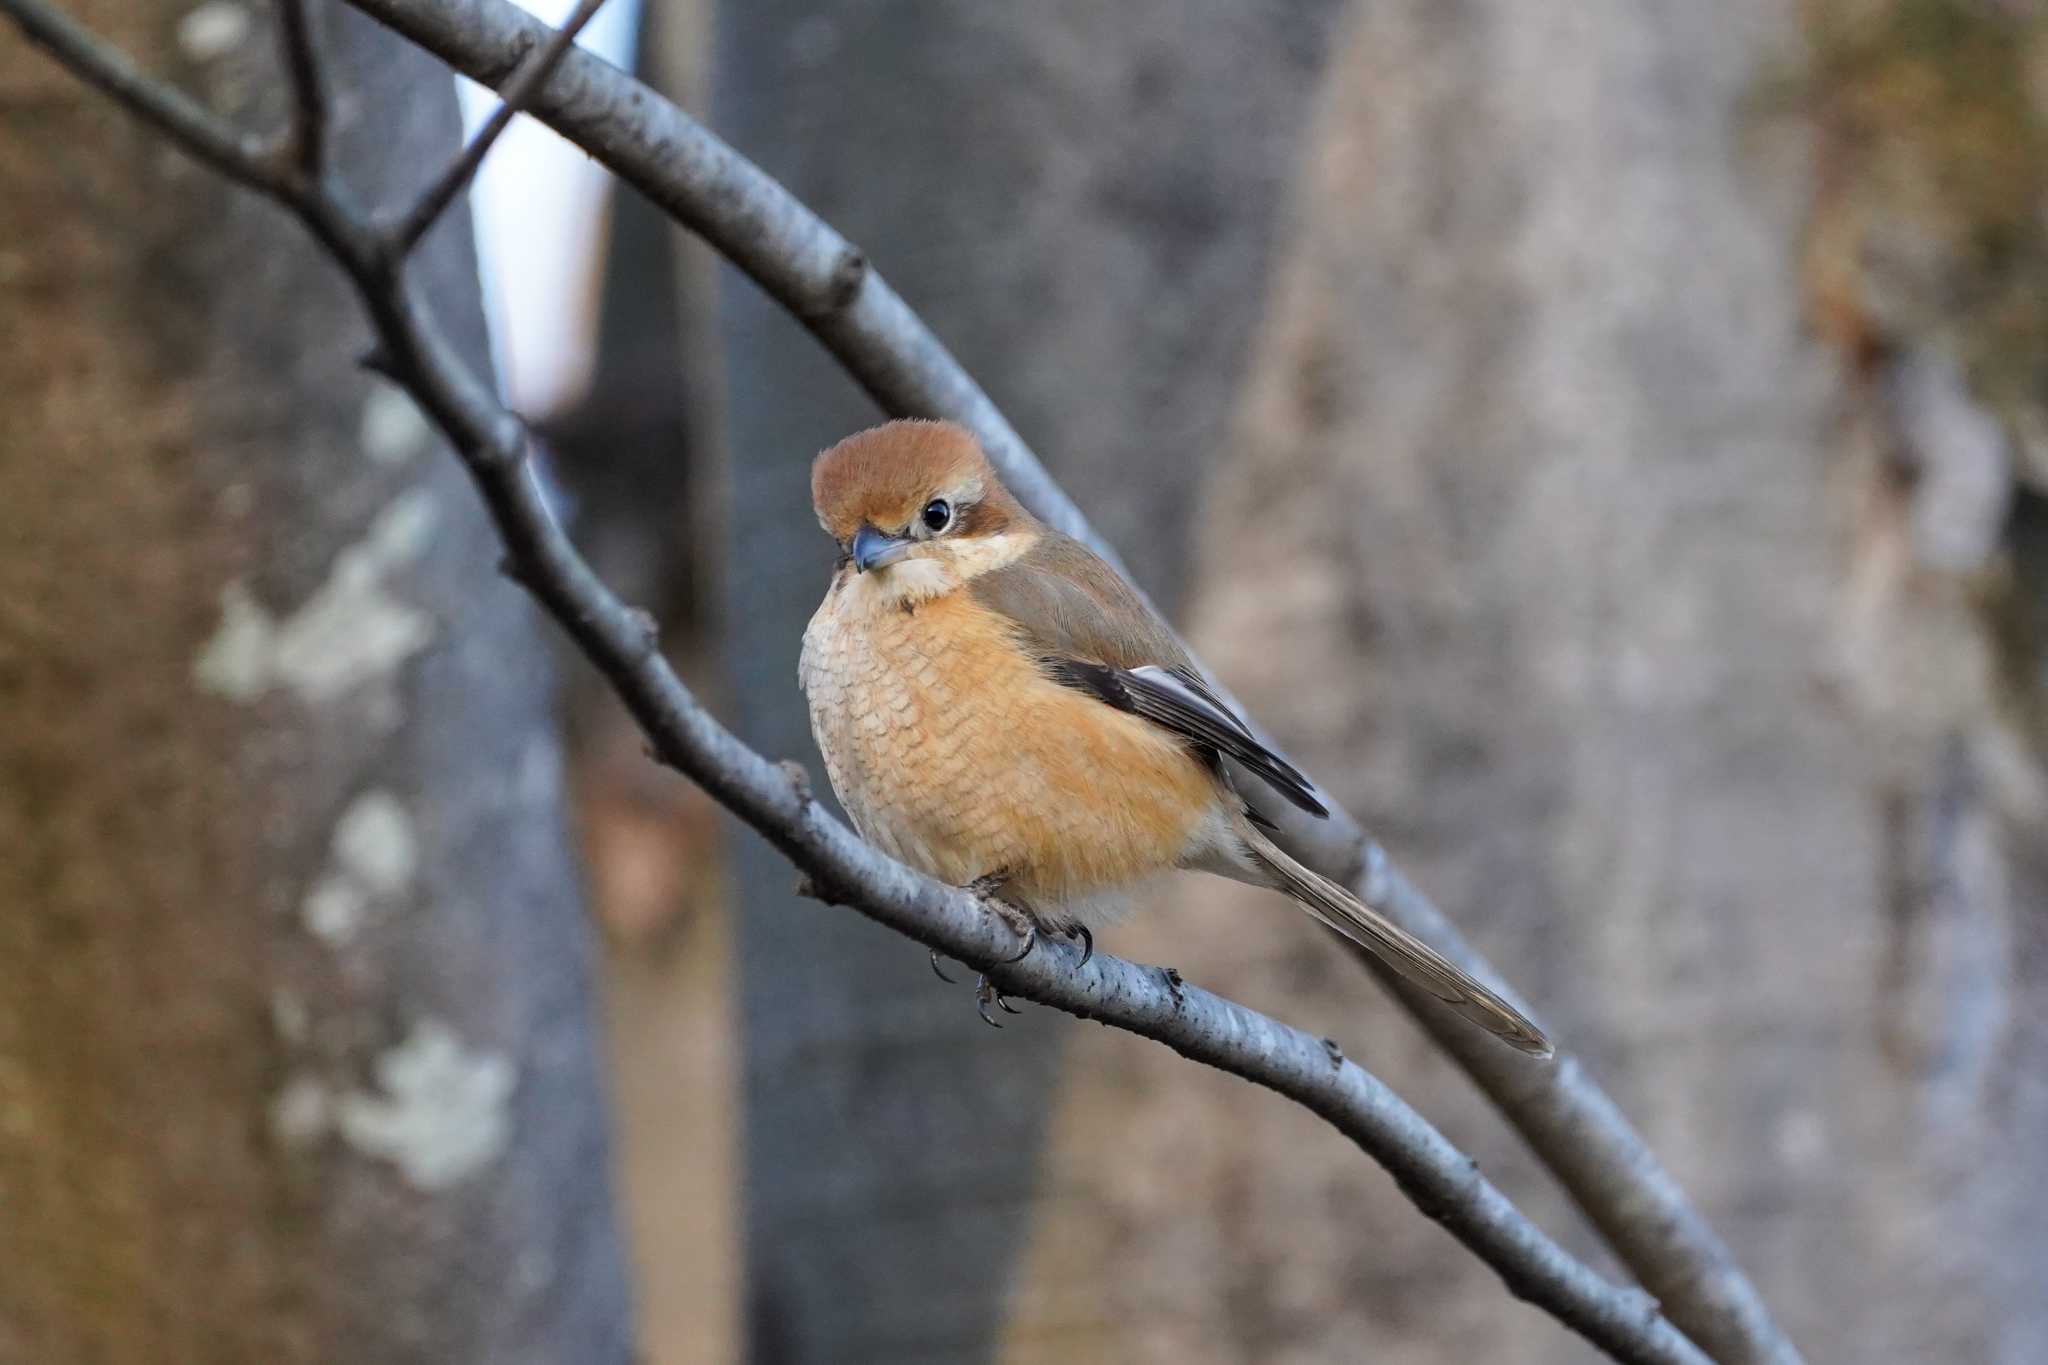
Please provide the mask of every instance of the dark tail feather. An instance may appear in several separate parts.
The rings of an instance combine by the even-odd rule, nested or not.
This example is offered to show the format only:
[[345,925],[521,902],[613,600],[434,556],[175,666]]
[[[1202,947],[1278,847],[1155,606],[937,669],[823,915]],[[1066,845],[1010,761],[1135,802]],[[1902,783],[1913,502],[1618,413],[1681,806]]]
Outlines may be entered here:
[[1402,977],[1420,987],[1463,1016],[1525,1053],[1541,1057],[1553,1055],[1552,1045],[1536,1025],[1513,1006],[1420,940],[1366,905],[1342,886],[1301,866],[1248,823],[1240,832],[1252,860],[1272,878],[1273,885],[1293,898],[1319,920],[1375,954]]

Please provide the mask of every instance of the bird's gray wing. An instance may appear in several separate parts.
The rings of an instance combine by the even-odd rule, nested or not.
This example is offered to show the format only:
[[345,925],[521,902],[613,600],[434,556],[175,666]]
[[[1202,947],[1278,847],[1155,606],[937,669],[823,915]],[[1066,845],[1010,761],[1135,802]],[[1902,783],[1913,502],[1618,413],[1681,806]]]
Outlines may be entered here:
[[1203,750],[1229,756],[1300,808],[1320,817],[1329,814],[1306,777],[1257,739],[1243,722],[1204,682],[1171,632],[1111,567],[1078,542],[1047,528],[1032,549],[1011,564],[976,577],[969,586],[978,603],[1012,621],[1024,646],[1040,660],[1050,678],[1183,737]]

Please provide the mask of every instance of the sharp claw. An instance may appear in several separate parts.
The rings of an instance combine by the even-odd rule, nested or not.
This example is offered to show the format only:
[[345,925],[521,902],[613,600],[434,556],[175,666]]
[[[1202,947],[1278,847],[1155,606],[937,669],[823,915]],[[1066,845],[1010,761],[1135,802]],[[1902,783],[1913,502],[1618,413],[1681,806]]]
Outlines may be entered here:
[[1025,911],[1004,901],[999,893],[1009,879],[1007,872],[997,871],[975,878],[965,888],[982,901],[987,908],[1025,937],[1023,945],[1014,955],[996,960],[991,966],[1009,965],[1020,961],[1036,947],[1038,935],[1036,924]]
[[1035,927],[1028,927],[1025,931],[1025,941],[1023,947],[1012,956],[1000,959],[995,965],[1009,965],[1020,961],[1030,953],[1036,945],[1038,935]]
[[1082,944],[1083,953],[1076,968],[1085,967],[1092,958],[1094,948],[1092,933],[1087,927],[1078,924],[1072,927],[1071,936],[1078,937]]
[[977,1011],[983,1021],[992,1027],[1001,1028],[1000,1022],[988,1012],[992,1003],[1000,1010],[1011,1015],[1020,1015],[1022,1011],[1011,1005],[1001,991],[996,988],[985,974],[978,978],[976,985]]
[[930,964],[933,972],[941,980],[949,984],[957,984],[957,979],[946,974],[940,965],[940,959],[936,948],[928,950]]

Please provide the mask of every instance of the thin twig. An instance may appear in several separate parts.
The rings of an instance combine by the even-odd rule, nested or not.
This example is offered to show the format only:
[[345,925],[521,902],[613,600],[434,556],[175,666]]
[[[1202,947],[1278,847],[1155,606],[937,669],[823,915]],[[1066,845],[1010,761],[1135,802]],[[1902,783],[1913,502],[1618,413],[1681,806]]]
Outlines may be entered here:
[[[665,760],[689,775],[792,859],[820,893],[963,962],[1006,962],[1015,946],[1013,932],[967,891],[936,883],[881,855],[817,805],[798,776],[746,747],[698,704],[649,640],[643,617],[605,588],[556,522],[532,474],[526,431],[440,334],[414,281],[388,254],[385,237],[318,180],[280,179],[260,149],[245,149],[205,111],[178,110],[180,145],[211,149],[207,164],[292,208],[348,274],[376,328],[387,367],[456,449],[489,509],[524,584],[611,682]],[[1512,1292],[1543,1308],[1618,1360],[1665,1365],[1707,1365],[1707,1358],[1663,1317],[1648,1294],[1608,1284],[1531,1223],[1436,1130],[1374,1077],[1304,1033],[1182,982],[1177,975],[1099,954],[1083,967],[1074,952],[1049,946],[997,970],[1005,991],[1161,1041],[1180,1053],[1291,1097],[1330,1122],[1386,1168],[1413,1202],[1496,1269]],[[52,53],[96,86],[123,64],[97,40],[72,26]],[[39,0],[0,0],[0,9],[40,41],[51,17]],[[168,127],[153,111],[177,108],[161,99],[123,100],[154,126]]]
[[292,115],[286,141],[290,156],[300,173],[310,180],[316,180],[325,172],[327,101],[310,25],[309,0],[279,0],[278,18],[281,42],[293,98]]
[[398,255],[408,254],[476,173],[492,146],[551,73],[605,0],[582,0],[564,25],[546,38],[502,87],[500,104],[443,171],[389,229],[390,248]]
[[222,122],[182,92],[149,78],[124,54],[108,46],[63,13],[45,5],[5,2],[0,7],[28,37],[83,80],[159,131],[202,164],[273,196],[280,190],[279,177],[266,156],[267,145],[262,138],[240,132]]
[[[984,392],[858,250],[757,167],[647,87],[588,53],[576,52],[532,96],[529,111],[705,239],[805,324],[885,410],[897,415],[949,417],[975,430],[1008,487],[1045,520],[1118,562],[1115,551],[1101,539]],[[1398,986],[1403,1004],[1478,1084],[1676,1321],[1727,1365],[1799,1365],[1800,1357],[1722,1241],[1591,1075],[1569,1054],[1542,1068],[1478,1035],[1422,993]],[[1527,1006],[1348,813],[1322,791],[1332,817],[1317,823],[1285,806],[1273,811],[1290,852],[1341,882],[1519,1005]],[[504,0],[348,0],[470,77],[488,84],[507,80],[527,46],[544,39],[547,27]]]

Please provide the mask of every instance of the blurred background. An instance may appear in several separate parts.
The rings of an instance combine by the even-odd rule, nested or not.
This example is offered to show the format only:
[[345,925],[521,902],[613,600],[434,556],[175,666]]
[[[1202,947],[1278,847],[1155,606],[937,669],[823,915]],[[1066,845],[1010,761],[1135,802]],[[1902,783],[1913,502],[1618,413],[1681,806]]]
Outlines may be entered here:
[[[1241,700],[1386,844],[1621,1103],[1813,1361],[2048,1361],[2048,6],[2037,0],[1783,0],[1548,6],[1505,0],[1143,0],[998,6],[963,0],[614,0],[587,40],[693,111],[854,239],[957,353]],[[8,35],[0,45],[0,965],[0,1361],[605,1360],[699,1362],[1567,1362],[1591,1348],[1519,1302],[1335,1133],[1301,1110],[1130,1037],[1032,1008],[993,1033],[903,938],[796,896],[790,866],[644,752],[630,721],[507,580],[469,488],[405,398],[351,367],[368,333],[334,274],[281,216],[195,170]],[[797,324],[578,153],[522,122],[422,262],[457,340],[543,432],[564,515],[613,587],[654,611],[682,676],[755,746],[821,773],[794,680],[798,640],[832,565],[807,503],[808,457],[881,415]],[[1101,943],[1331,1037],[1411,1100],[1571,1249],[1621,1273],[1497,1116],[1351,961],[1275,897],[1185,878]],[[378,28],[325,6],[342,168],[375,203],[418,185],[490,103]],[[69,10],[248,126],[279,107],[267,11],[232,0],[71,0]]]

